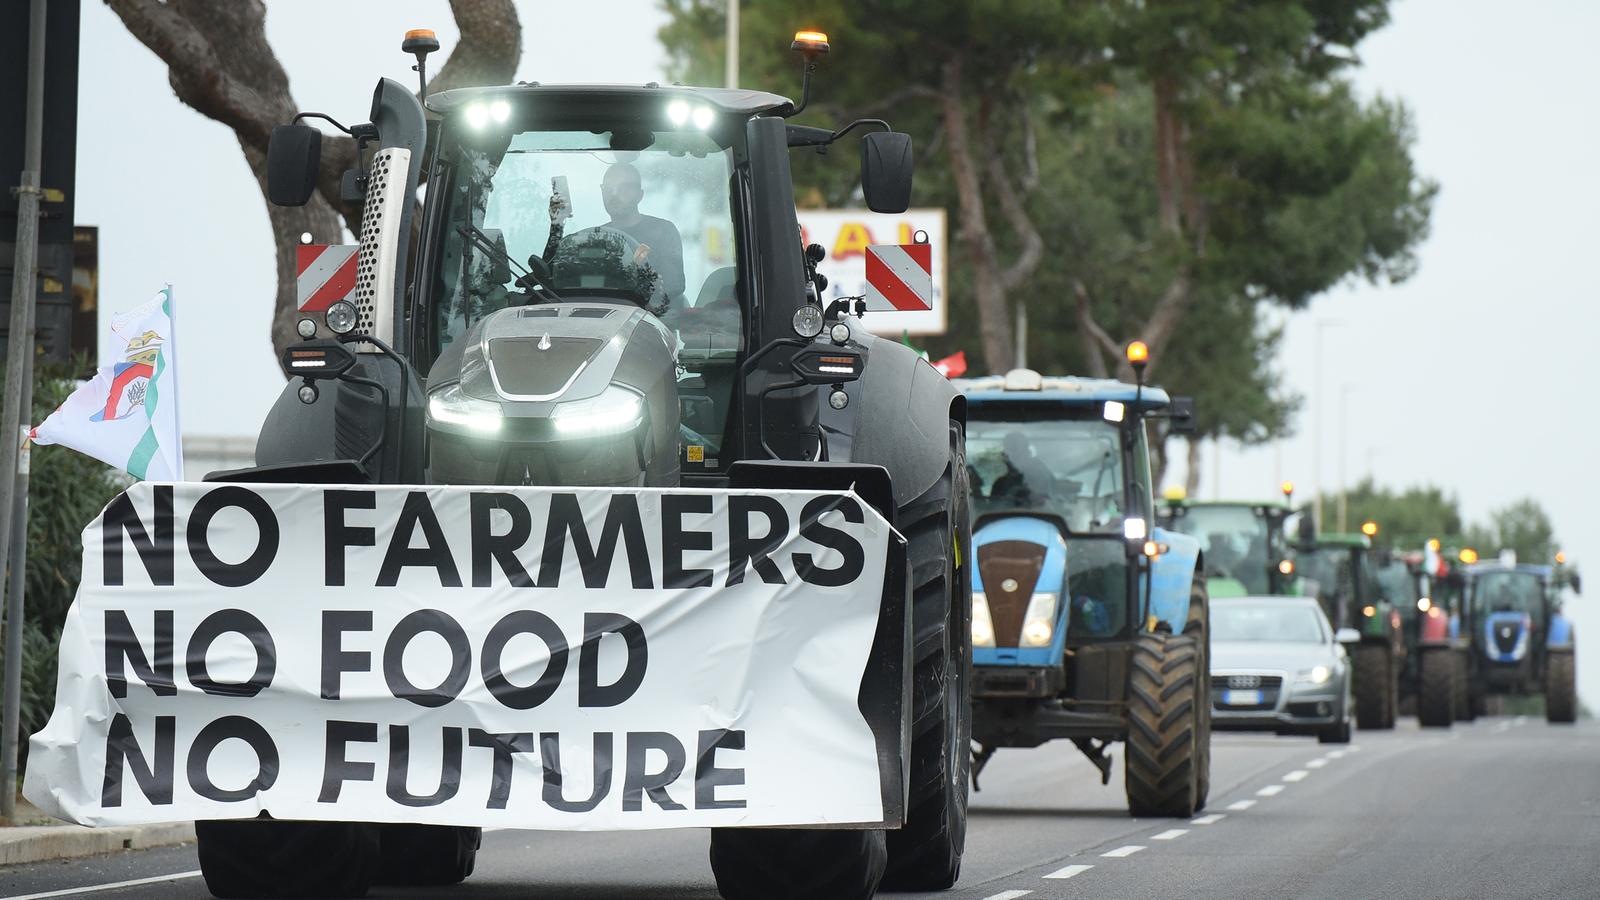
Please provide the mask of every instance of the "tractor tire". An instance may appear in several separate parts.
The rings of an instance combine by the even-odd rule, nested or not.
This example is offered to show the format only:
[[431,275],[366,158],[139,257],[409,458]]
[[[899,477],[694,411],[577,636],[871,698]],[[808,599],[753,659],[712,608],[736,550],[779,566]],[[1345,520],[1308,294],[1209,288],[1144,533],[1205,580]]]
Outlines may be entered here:
[[410,887],[421,886],[443,886],[457,884],[473,873],[476,854],[482,841],[482,828],[468,827],[404,824],[388,824],[380,826],[380,864],[375,883],[383,885]]
[[1455,695],[1455,714],[1458,721],[1475,721],[1476,712],[1472,702],[1470,684],[1469,657],[1465,651],[1456,650],[1451,653],[1454,663]]
[[1198,571],[1192,584],[1190,604],[1183,633],[1195,639],[1200,656],[1197,696],[1197,707],[1200,718],[1197,735],[1198,765],[1198,798],[1197,811],[1203,810],[1207,804],[1210,784],[1209,771],[1211,752],[1211,729],[1212,707],[1210,669],[1209,604],[1207,585]]
[[365,896],[375,879],[380,857],[379,826],[363,823],[251,820],[203,820],[195,823],[197,851],[201,872],[210,893],[218,898],[357,898]]
[[1361,644],[1356,648],[1353,658],[1355,685],[1357,726],[1363,730],[1393,729],[1397,680],[1393,657],[1387,645],[1373,644]]
[[1431,649],[1422,651],[1419,660],[1420,673],[1417,712],[1420,725],[1424,727],[1449,727],[1455,719],[1456,670],[1457,666],[1454,652],[1448,649]]
[[949,432],[950,466],[928,491],[899,510],[897,524],[907,541],[912,579],[913,680],[910,785],[905,825],[884,835],[888,861],[883,880],[884,890],[936,892],[953,886],[959,875],[965,841],[971,765],[971,565],[969,489],[962,428],[952,421]]
[[1544,688],[1547,722],[1552,723],[1572,723],[1576,721],[1577,711],[1574,652],[1570,650],[1553,650],[1548,652]]
[[1126,750],[1125,785],[1130,813],[1135,816],[1190,817],[1199,810],[1199,697],[1202,678],[1199,649],[1193,636],[1158,633],[1139,633],[1132,646],[1128,696],[1129,724]]
[[718,891],[725,900],[809,900],[823,897],[844,900],[871,900],[880,886],[887,859],[883,830],[721,828],[712,830],[709,855]]

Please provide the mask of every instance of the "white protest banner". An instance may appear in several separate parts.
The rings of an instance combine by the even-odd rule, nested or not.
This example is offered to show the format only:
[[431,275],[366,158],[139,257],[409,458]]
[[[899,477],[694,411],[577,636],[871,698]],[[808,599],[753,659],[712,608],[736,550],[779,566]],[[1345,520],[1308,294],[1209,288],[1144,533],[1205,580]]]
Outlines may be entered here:
[[874,310],[859,320],[869,332],[896,339],[907,333],[914,335],[944,334],[947,327],[946,287],[947,243],[946,211],[941,208],[918,208],[899,215],[878,214],[865,210],[797,209],[803,243],[818,243],[828,252],[818,270],[829,279],[825,302],[840,297],[865,296],[869,293],[867,267],[869,245],[913,244],[918,231],[926,233],[931,249],[932,302],[929,310]]
[[138,483],[85,530],[83,580],[63,633],[55,711],[31,743],[24,794],[51,815],[88,825],[247,817],[497,826],[570,830],[884,822],[878,745],[857,701],[878,625],[891,526],[852,494],[816,492]]

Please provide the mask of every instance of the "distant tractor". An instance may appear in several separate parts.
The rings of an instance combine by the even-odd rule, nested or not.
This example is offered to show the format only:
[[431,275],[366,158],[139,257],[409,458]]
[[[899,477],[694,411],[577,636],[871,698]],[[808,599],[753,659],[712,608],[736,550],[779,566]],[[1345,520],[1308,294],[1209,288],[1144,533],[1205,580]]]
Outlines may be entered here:
[[1469,566],[1465,574],[1474,667],[1470,688],[1473,707],[1480,714],[1487,711],[1487,697],[1494,694],[1544,695],[1547,721],[1567,724],[1576,720],[1575,639],[1572,621],[1562,613],[1559,593],[1564,588],[1580,591],[1579,579],[1558,566],[1519,564],[1509,553],[1501,559]]
[[1304,595],[1305,581],[1297,575],[1289,551],[1286,524],[1297,512],[1290,502],[1294,485],[1283,483],[1283,498],[1259,501],[1197,501],[1185,499],[1181,490],[1169,492],[1158,518],[1162,527],[1195,537],[1200,543],[1204,554],[1208,592],[1212,597]]
[[1323,533],[1296,548],[1295,561],[1298,573],[1316,583],[1315,593],[1335,628],[1355,628],[1362,640],[1350,650],[1354,669],[1357,726],[1365,730],[1394,728],[1398,713],[1400,675],[1405,666],[1406,652],[1401,618],[1394,601],[1377,579],[1371,541],[1378,528],[1370,522],[1363,525],[1363,533]]
[[1467,714],[1466,678],[1469,664],[1470,641],[1461,633],[1459,577],[1452,585],[1452,572],[1436,540],[1430,540],[1421,551],[1377,552],[1374,568],[1380,587],[1393,602],[1400,619],[1405,653],[1399,688],[1402,707],[1413,707],[1421,725],[1428,727],[1447,727]]
[[[1070,739],[1110,781],[1112,761],[1106,750],[1115,741],[1127,741],[1125,787],[1131,814],[1188,817],[1205,806],[1209,785],[1210,708],[1208,599],[1197,540],[1150,526],[1155,516],[1145,421],[1166,416],[1180,433],[1192,422],[1192,405],[1157,388],[1100,379],[1048,377],[1022,368],[1001,376],[956,381],[967,401],[966,449],[974,512],[973,632],[974,783],[997,748],[1030,748],[1055,739]],[[1130,360],[1140,372],[1147,353],[1138,342],[1130,346]]]

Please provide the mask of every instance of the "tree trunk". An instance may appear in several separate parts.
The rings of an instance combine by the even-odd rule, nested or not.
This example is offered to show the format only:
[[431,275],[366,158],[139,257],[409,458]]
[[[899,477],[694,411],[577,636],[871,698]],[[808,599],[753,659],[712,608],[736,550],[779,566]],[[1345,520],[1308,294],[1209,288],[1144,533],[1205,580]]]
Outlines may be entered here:
[[955,182],[961,226],[957,237],[974,272],[973,289],[978,311],[981,342],[986,365],[991,373],[1002,373],[1014,367],[1016,357],[1009,311],[1003,277],[997,261],[997,252],[987,226],[980,171],[969,135],[962,57],[955,53],[943,65],[941,104],[951,171]]
[[1152,486],[1157,495],[1158,500],[1169,464],[1168,450],[1170,435],[1165,429],[1159,429],[1159,434],[1152,434],[1149,443],[1152,467]]
[[[272,127],[290,122],[297,110],[284,69],[267,42],[264,25],[266,8],[262,0],[105,0],[130,32],[168,65],[169,81],[180,101],[232,129],[265,197],[265,160]],[[295,248],[302,233],[310,232],[315,242],[337,243],[344,236],[340,224],[359,235],[359,207],[345,208],[339,199],[343,173],[357,163],[354,142],[344,136],[324,136],[317,195],[303,208],[267,206],[277,253],[277,283],[270,335],[278,352],[295,339],[296,301]],[[461,38],[429,88],[509,83],[520,56],[520,28],[513,0],[450,0]]]

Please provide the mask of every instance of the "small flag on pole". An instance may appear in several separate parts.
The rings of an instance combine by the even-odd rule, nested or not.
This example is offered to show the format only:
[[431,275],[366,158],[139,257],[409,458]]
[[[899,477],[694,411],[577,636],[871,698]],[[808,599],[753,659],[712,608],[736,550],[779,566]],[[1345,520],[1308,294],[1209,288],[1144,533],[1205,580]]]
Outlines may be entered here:
[[35,444],[61,444],[106,462],[146,481],[174,481],[183,479],[183,463],[179,424],[172,292],[169,286],[146,304],[111,318],[109,347],[118,347],[119,361],[98,370],[94,377],[72,393],[60,407],[29,433]]

